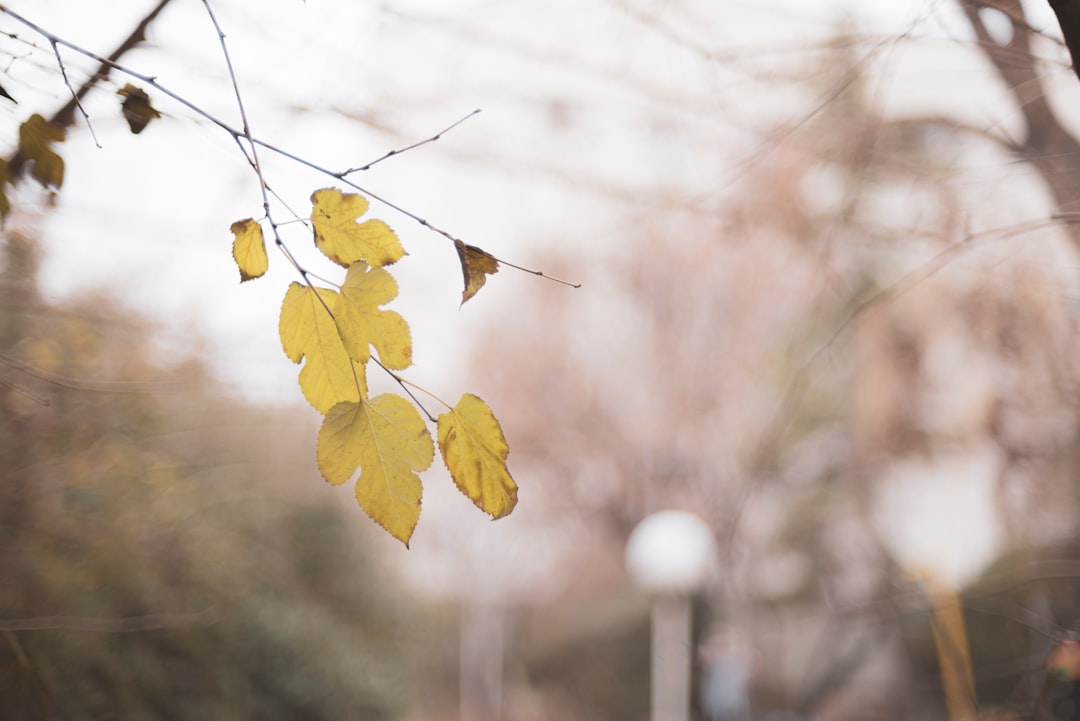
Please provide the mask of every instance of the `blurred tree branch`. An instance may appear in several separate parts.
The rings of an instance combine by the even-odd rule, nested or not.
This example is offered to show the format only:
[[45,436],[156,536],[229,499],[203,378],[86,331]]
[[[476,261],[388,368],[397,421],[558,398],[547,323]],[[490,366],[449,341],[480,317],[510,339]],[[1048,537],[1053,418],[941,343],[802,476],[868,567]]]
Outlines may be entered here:
[[1074,72],[1080,77],[1080,64],[1078,60],[1080,56],[1080,0],[1049,0],[1049,4],[1056,15],[1072,60]]
[[[957,0],[975,34],[980,51],[991,63],[1010,92],[1026,124],[1026,135],[1018,142],[1016,150],[1020,156],[1034,165],[1044,180],[1059,211],[1066,212],[1080,210],[1080,180],[1077,176],[1073,159],[1080,156],[1080,143],[1062,124],[1050,105],[1039,71],[1037,57],[1032,53],[1031,36],[1035,32],[1027,22],[1020,0]],[[1080,3],[1075,0],[1050,1],[1057,14],[1071,52],[1076,43],[1080,41]],[[997,40],[990,32],[980,11],[986,9],[995,10],[1004,14],[1012,23],[1011,37],[1004,41]],[[1069,225],[1066,229],[1076,247],[1080,248],[1080,226]]]

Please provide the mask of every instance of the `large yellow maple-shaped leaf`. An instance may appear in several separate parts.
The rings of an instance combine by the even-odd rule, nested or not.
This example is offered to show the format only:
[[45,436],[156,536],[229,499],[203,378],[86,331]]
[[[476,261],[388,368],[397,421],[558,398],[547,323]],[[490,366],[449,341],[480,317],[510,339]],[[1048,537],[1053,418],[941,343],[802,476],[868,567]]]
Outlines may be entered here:
[[323,288],[314,289],[294,281],[289,287],[282,305],[279,323],[279,332],[284,352],[295,363],[305,362],[299,376],[299,382],[306,399],[320,412],[325,414],[336,404],[342,401],[358,401],[367,391],[364,366],[353,362],[346,351],[329,310],[335,304],[338,294],[334,291]]
[[64,160],[51,147],[51,143],[63,141],[65,137],[65,131],[62,127],[51,124],[40,114],[34,114],[19,127],[19,149],[25,158],[32,163],[30,174],[44,186],[60,188],[64,178]]
[[454,408],[439,416],[437,424],[438,444],[445,463],[456,485],[476,506],[496,519],[509,514],[517,504],[517,486],[510,474],[506,462],[509,450],[500,426],[487,404],[474,394],[463,394]]
[[316,246],[335,263],[347,267],[358,261],[363,261],[373,266],[385,266],[395,262],[406,254],[393,230],[380,220],[357,221],[369,208],[368,200],[357,194],[346,194],[334,188],[324,188],[314,192],[311,197],[313,205],[311,215]]
[[418,473],[429,468],[434,456],[434,446],[424,421],[414,406],[400,396],[382,394],[370,400],[337,403],[326,415],[318,435],[317,458],[320,471],[329,482],[339,485],[348,480],[359,467],[360,473],[356,486],[356,497],[363,510],[375,521],[407,546],[420,515],[422,487]]
[[336,323],[346,349],[353,360],[363,363],[370,359],[370,347],[374,346],[383,365],[390,369],[401,370],[411,365],[412,345],[408,324],[398,313],[378,308],[397,296],[398,286],[391,274],[383,269],[358,262],[350,266],[346,279],[333,309]]
[[260,277],[268,270],[268,259],[261,225],[252,218],[234,222],[229,228],[234,235],[233,255],[241,274],[241,282]]

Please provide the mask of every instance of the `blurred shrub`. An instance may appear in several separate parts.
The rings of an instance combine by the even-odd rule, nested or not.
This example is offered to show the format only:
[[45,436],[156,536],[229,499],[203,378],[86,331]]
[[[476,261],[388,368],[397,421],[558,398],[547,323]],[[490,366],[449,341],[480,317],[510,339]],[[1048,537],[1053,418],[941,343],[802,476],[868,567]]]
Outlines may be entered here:
[[92,298],[64,307],[45,302],[35,288],[37,256],[34,241],[11,232],[0,244],[0,588],[0,720],[31,719],[383,719],[398,715],[414,681],[421,615],[393,592],[393,582],[371,557],[365,539],[335,507],[311,499],[322,487],[310,458],[311,429],[299,411],[255,409],[223,394],[197,358],[161,360],[148,326],[107,299]]

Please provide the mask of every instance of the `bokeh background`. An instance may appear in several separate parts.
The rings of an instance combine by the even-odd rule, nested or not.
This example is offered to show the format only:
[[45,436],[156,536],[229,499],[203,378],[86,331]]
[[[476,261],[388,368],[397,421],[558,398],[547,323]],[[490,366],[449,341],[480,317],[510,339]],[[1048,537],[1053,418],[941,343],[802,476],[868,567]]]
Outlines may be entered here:
[[[471,390],[491,404],[507,435],[521,502],[512,516],[490,523],[436,466],[426,474],[423,516],[407,551],[365,518],[349,491],[323,482],[313,460],[318,414],[304,403],[276,334],[280,300],[296,273],[277,255],[266,278],[240,285],[230,251],[232,221],[262,215],[258,182],[228,132],[150,87],[162,118],[134,137],[117,110],[121,72],[102,82],[60,146],[67,172],[59,193],[20,183],[0,246],[0,719],[186,719],[629,720],[649,718],[649,598],[628,579],[622,558],[628,533],[649,513],[672,507],[695,511],[715,534],[718,565],[695,601],[693,718],[946,719],[933,610],[935,590],[958,591],[963,600],[977,703],[986,718],[1076,718],[1074,668],[1046,661],[1078,632],[1077,218],[1080,88],[1050,9],[1043,2],[929,0],[900,3],[662,0],[379,2],[214,1],[254,135],[334,173],[454,129],[350,178],[394,205],[372,203],[410,252],[394,269],[416,347],[408,378],[448,399]],[[218,37],[201,2],[173,0],[121,62],[232,126],[241,125]],[[10,154],[26,116],[51,113],[71,97],[49,39],[0,12],[0,83],[18,103],[0,101],[0,139]],[[99,55],[109,54],[155,3],[5,2],[56,37]],[[505,267],[464,307],[456,251],[417,218],[513,263],[582,285],[576,289]],[[284,156],[263,152],[264,175],[284,204],[304,216],[311,191],[335,180]],[[97,64],[68,45],[56,46],[71,85],[80,85]],[[292,222],[282,236],[304,262],[317,263],[307,227]]]

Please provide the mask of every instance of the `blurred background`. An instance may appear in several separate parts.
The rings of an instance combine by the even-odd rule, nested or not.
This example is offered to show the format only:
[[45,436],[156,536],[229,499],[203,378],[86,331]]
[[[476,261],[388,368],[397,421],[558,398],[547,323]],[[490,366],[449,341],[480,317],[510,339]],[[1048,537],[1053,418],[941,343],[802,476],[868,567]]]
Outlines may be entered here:
[[[407,551],[371,523],[348,491],[322,482],[313,457],[319,415],[305,404],[276,332],[280,301],[296,273],[276,254],[268,276],[241,286],[230,253],[232,221],[262,215],[258,182],[232,137],[206,116],[242,127],[217,34],[201,2],[173,0],[120,62],[199,107],[200,114],[143,83],[163,117],[135,137],[119,114],[116,92],[132,79],[116,71],[87,97],[59,151],[67,169],[59,192],[25,180],[12,189],[0,254],[0,719],[162,719],[643,720],[649,718],[650,598],[624,570],[625,541],[642,518],[669,507],[694,511],[713,533],[716,564],[693,600],[691,718],[947,719],[937,593],[959,593],[966,621],[973,697],[983,718],[1078,718],[1080,663],[1068,656],[1079,630],[1077,341],[1080,221],[1080,88],[1049,6],[1035,1],[913,0],[907,3],[702,0],[401,1],[214,1],[254,135],[333,174],[429,138],[480,108],[443,136],[349,177],[379,197],[371,213],[394,226],[410,255],[394,267],[416,351],[407,378],[449,399],[470,390],[491,404],[507,435],[520,506],[494,524],[456,490],[439,464],[426,474],[422,519]],[[108,56],[157,3],[4,2],[65,44],[0,13],[0,83],[16,102],[0,101],[0,139],[9,158],[26,117],[56,112],[98,64],[71,46]],[[464,307],[454,246],[417,218],[513,263],[582,285],[575,289],[505,267]],[[326,173],[265,151],[264,175],[283,205],[304,216],[311,190],[336,184]],[[318,265],[307,227],[292,222],[282,236],[304,263]]]

